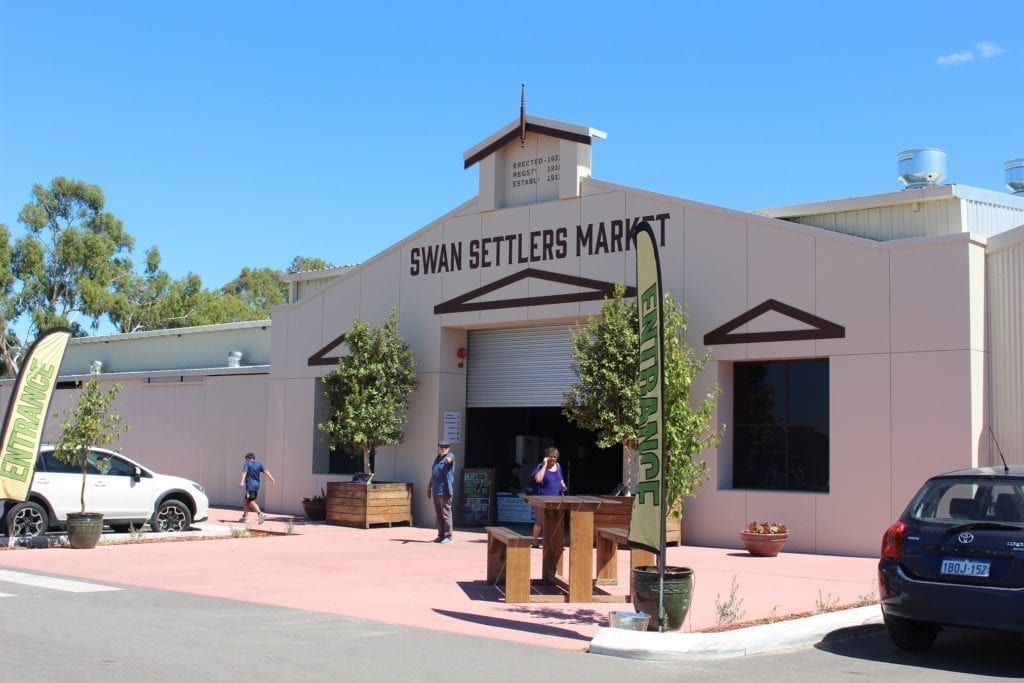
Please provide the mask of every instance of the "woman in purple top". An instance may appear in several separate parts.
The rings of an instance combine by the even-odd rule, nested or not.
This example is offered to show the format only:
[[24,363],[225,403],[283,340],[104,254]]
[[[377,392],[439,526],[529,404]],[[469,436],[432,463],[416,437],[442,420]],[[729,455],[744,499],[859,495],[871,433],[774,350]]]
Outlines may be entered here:
[[[558,495],[564,493],[567,487],[563,477],[562,470],[558,462],[560,452],[554,447],[545,448],[543,461],[537,465],[532,474],[536,487],[538,495]],[[539,538],[541,531],[539,520],[535,520],[533,527],[533,537],[532,544],[535,548],[540,547]]]

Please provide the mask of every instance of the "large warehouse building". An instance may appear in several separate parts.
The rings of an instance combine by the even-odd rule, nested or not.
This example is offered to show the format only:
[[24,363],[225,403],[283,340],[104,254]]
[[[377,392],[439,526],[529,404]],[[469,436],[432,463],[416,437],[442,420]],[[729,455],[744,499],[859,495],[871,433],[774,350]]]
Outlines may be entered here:
[[[787,550],[875,555],[883,532],[926,476],[949,469],[1000,463],[996,441],[1010,463],[1024,463],[1024,196],[941,183],[945,160],[936,150],[911,150],[898,160],[908,188],[877,195],[746,213],[592,179],[592,141],[605,135],[587,127],[529,117],[509,124],[465,153],[464,167],[479,169],[479,194],[361,265],[290,275],[290,302],[272,310],[272,321],[73,340],[61,372],[67,383],[100,368],[102,379],[125,385],[118,409],[134,427],[121,442],[126,453],[162,471],[194,478],[206,486],[213,504],[240,506],[237,484],[243,453],[256,450],[280,483],[262,493],[269,512],[301,514],[300,500],[359,468],[351,454],[329,452],[316,429],[324,408],[319,380],[345,351],[343,337],[354,319],[379,323],[395,308],[419,372],[404,443],[375,452],[377,480],[413,482],[415,521],[429,526],[434,515],[423,490],[439,433],[451,437],[459,466],[509,471],[516,461],[529,467],[549,443],[560,447],[574,493],[608,493],[623,479],[623,453],[595,448],[593,435],[568,423],[561,413],[562,396],[572,382],[569,328],[598,312],[615,283],[636,284],[630,229],[644,219],[656,229],[666,289],[688,308],[688,343],[713,355],[695,396],[716,382],[722,389],[715,421],[727,425],[721,445],[705,454],[712,477],[685,507],[685,543],[739,547],[738,530],[750,519],[784,520],[792,530]],[[1006,174],[1017,190],[1021,164],[1009,163]],[[70,389],[56,394],[57,410],[74,400]]]

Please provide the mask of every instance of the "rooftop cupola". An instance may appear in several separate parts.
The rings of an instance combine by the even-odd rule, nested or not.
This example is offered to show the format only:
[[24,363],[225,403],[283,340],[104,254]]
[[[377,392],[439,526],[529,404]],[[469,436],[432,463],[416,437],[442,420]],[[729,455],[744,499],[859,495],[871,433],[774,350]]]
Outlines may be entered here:
[[606,139],[606,133],[588,127],[540,118],[526,115],[524,102],[518,119],[511,122],[464,153],[464,169],[479,164],[479,210],[484,211],[575,197],[580,195],[580,179],[591,176],[592,158],[591,151],[593,138]]

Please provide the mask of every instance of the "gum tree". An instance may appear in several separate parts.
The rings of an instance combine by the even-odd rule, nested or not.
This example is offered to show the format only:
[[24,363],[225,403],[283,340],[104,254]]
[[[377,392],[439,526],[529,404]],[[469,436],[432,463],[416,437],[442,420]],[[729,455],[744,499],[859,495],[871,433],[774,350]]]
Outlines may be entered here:
[[132,274],[132,264],[128,256],[135,242],[118,217],[105,209],[106,200],[101,187],[80,181],[57,176],[47,188],[37,183],[32,189],[33,201],[25,204],[17,220],[25,226],[26,234],[16,241],[11,267],[14,274],[21,282],[19,300],[22,310],[30,316],[35,331],[57,326],[69,326],[80,336],[83,329],[73,320],[76,313],[91,317],[93,330],[98,328],[101,317],[110,311],[117,297],[114,284]]
[[0,373],[0,377],[15,377],[17,373],[17,357],[21,350],[20,342],[10,326],[19,314],[14,287],[16,279],[12,271],[14,251],[10,241],[10,232],[5,224],[0,223],[0,359],[3,363]]

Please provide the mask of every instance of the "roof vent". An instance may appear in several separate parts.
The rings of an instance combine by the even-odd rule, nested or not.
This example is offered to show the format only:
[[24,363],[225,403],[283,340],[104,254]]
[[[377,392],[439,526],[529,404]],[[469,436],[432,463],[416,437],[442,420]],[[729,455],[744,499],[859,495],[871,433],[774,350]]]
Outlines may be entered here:
[[899,180],[907,186],[903,189],[917,189],[937,186],[946,176],[946,152],[940,149],[930,148],[921,148],[902,151],[898,154]]
[[242,356],[242,352],[238,351],[232,351],[228,353],[227,362],[227,367],[231,368],[235,368],[240,367]]
[[1005,179],[1007,187],[1015,194],[1020,195],[1024,195],[1024,159],[1014,159],[1006,162],[1004,167],[1005,169]]
[[97,375],[101,374],[103,365],[102,361],[98,360],[93,360],[90,364],[90,375]]

